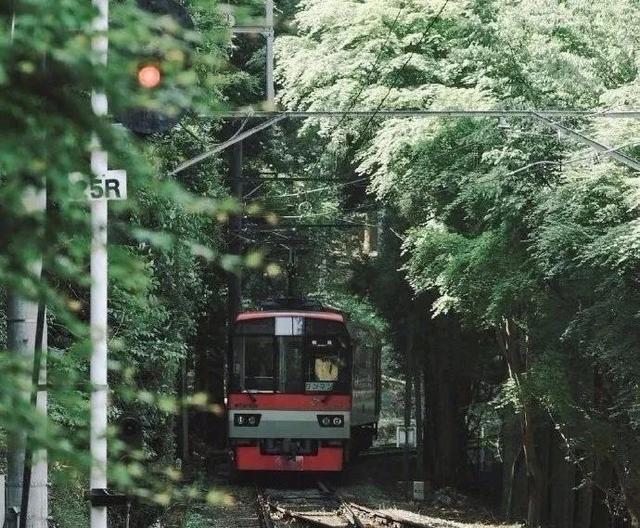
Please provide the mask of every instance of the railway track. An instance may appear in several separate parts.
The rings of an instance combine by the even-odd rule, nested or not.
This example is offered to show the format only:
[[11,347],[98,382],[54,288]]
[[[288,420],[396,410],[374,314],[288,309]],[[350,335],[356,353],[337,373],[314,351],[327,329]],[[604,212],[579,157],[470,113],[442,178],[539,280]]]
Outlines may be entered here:
[[341,496],[319,481],[316,488],[303,490],[295,489],[276,489],[266,488],[257,490],[257,505],[262,528],[276,528],[295,521],[296,526],[323,528],[437,528],[433,526],[402,516],[369,508],[362,505],[344,500]]

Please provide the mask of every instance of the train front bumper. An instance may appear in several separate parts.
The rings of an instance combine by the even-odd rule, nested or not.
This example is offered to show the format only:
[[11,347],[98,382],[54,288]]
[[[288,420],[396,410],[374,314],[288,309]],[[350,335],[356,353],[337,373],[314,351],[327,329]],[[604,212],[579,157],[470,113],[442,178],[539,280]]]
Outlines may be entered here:
[[237,470],[246,471],[341,471],[343,467],[343,447],[319,447],[316,454],[310,455],[299,455],[295,456],[263,454],[259,446],[238,446],[234,448],[234,464]]

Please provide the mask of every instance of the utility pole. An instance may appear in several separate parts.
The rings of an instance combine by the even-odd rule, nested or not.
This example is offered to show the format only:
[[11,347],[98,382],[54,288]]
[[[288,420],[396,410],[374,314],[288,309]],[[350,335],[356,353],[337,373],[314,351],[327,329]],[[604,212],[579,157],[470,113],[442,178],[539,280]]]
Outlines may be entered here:
[[[236,138],[233,147],[231,159],[230,182],[231,194],[236,201],[240,210],[237,214],[231,216],[229,224],[229,250],[232,255],[240,255],[242,251],[242,243],[239,235],[242,227],[243,191],[242,171],[243,157],[243,147],[242,134]],[[266,81],[265,92],[267,102],[271,108],[275,102],[274,77],[274,5],[273,0],[265,0],[265,26],[238,26],[233,28],[233,34],[262,34],[266,41]],[[234,320],[241,307],[242,289],[242,279],[238,273],[230,272],[228,280],[228,320],[230,325]]]
[[273,0],[265,0],[265,26],[236,26],[232,28],[233,34],[260,34],[264,36],[266,43],[266,75],[265,73],[266,84],[265,88],[266,100],[269,106],[273,107],[275,100],[274,75],[274,4]]
[[[31,366],[34,361],[39,306],[38,302],[26,299],[15,292],[9,292],[7,303],[7,349]],[[18,515],[22,506],[23,488],[27,435],[25,430],[11,434],[8,439],[7,466],[6,514],[4,521],[8,528],[17,527]],[[29,503],[26,526],[19,528],[46,528],[48,524],[48,472],[46,451],[42,450],[35,453],[33,460],[32,476],[29,488]],[[29,187],[24,193],[25,213],[34,215],[46,212],[46,193],[44,189],[37,190]],[[44,383],[37,388],[36,409],[46,415],[47,409],[47,397],[46,390],[40,390]],[[42,272],[42,257],[40,256],[27,266],[35,280],[39,280]],[[46,371],[43,367],[40,371],[40,381],[46,382]],[[46,351],[46,323],[44,329],[42,349]],[[30,401],[30,393],[27,389],[22,395],[26,401]]]
[[[238,142],[233,147],[231,163],[230,180],[231,194],[236,201],[240,210],[235,214],[231,216],[229,223],[229,250],[232,255],[240,255],[242,251],[242,243],[240,237],[240,233],[242,226],[242,195],[243,187],[242,174],[243,152],[243,142]],[[228,284],[228,318],[230,325],[234,320],[236,315],[240,309],[241,305],[242,289],[242,281],[238,271],[229,273]]]
[[289,259],[287,265],[287,298],[295,298],[297,291],[296,277],[297,279],[297,265],[296,252],[294,247],[288,248],[289,252]]
[[[107,237],[108,203],[106,198],[91,201],[91,225],[92,233],[90,266],[91,274],[90,330],[91,342],[90,376],[91,388],[90,411],[90,449],[92,462],[90,476],[91,495],[97,490],[107,490],[107,399],[108,395],[107,372]],[[91,41],[97,64],[106,66],[108,53],[108,14],[109,0],[92,0],[93,5],[98,9],[98,15],[94,22],[93,29],[96,33]],[[102,179],[108,174],[108,154],[101,149],[98,139],[94,137],[91,146],[91,169],[95,178]],[[92,110],[97,117],[107,116],[108,110],[108,103],[106,95],[101,88],[93,91],[91,98]],[[107,528],[107,507],[92,502],[90,524],[91,528]]]
[[274,74],[274,7],[273,0],[266,0],[265,11],[265,17],[267,29],[267,33],[265,33],[266,43],[266,89],[267,101],[270,107],[274,107],[275,101]]

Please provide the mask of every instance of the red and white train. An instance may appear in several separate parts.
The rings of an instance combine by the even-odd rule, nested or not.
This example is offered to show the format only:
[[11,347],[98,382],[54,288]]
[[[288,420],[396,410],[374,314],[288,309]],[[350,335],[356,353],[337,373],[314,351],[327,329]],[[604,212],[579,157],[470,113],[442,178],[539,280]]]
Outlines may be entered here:
[[357,338],[358,329],[351,327],[344,314],[320,305],[288,301],[274,302],[260,311],[242,312],[237,317],[231,334],[227,401],[229,446],[234,468],[239,471],[340,471],[355,453],[370,446],[376,433],[380,406],[380,350]]

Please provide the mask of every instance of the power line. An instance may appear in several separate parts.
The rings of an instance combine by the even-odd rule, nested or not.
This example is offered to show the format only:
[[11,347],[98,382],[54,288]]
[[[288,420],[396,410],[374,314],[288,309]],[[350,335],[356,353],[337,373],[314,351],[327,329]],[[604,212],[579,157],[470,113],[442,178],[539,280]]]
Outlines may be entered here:
[[559,131],[563,134],[570,136],[588,145],[595,150],[637,171],[640,171],[640,162],[633,158],[610,148],[610,147],[592,139],[579,132],[539,115],[535,115],[538,119]]
[[282,120],[286,116],[277,114],[269,120],[241,133],[241,132],[244,127],[244,122],[241,127],[232,137],[195,157],[185,161],[177,166],[174,170],[169,173],[169,176],[173,176],[182,171],[210,157],[232,145],[260,131],[273,125]]
[[[557,161],[553,160],[542,160],[530,163],[517,169],[502,175],[502,177],[507,177],[515,175],[525,171],[536,166],[549,165],[567,165],[580,162],[581,161],[585,161],[592,158],[591,154],[572,158],[566,160],[561,160]],[[640,145],[640,142],[636,141],[634,142],[630,142],[614,147],[610,147],[605,151],[601,151],[598,153],[606,155],[608,153],[617,151],[623,148]]]
[[280,231],[303,229],[312,229],[317,228],[317,229],[340,228],[349,229],[367,226],[365,223],[351,223],[344,222],[340,223],[318,223],[304,224],[284,225],[265,228],[260,228],[254,229],[247,227],[243,228],[243,230],[251,230],[252,232],[265,233],[270,233]]
[[231,118],[240,118],[257,119],[278,117],[292,119],[317,118],[339,118],[345,115],[353,117],[367,117],[371,116],[383,118],[391,117],[398,118],[462,118],[475,117],[479,118],[488,117],[527,117],[534,118],[538,116],[553,118],[573,117],[578,118],[602,118],[635,119],[640,118],[640,109],[612,111],[608,110],[556,109],[503,110],[499,109],[485,110],[467,109],[454,109],[433,110],[423,109],[350,110],[288,111],[239,111],[215,112],[209,115],[199,117],[204,120]]
[[352,185],[370,179],[367,177],[362,177],[344,183],[333,185],[326,186],[318,188],[307,190],[303,190],[299,192],[295,193],[281,194],[283,195],[267,196],[270,198],[277,198],[298,197],[302,195],[307,194],[315,193],[336,188],[340,188]]

